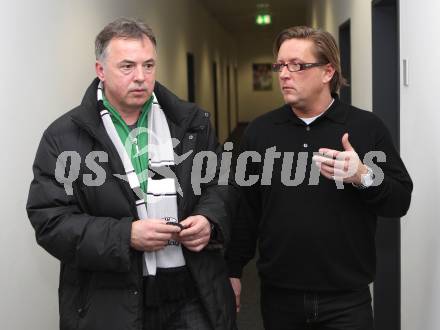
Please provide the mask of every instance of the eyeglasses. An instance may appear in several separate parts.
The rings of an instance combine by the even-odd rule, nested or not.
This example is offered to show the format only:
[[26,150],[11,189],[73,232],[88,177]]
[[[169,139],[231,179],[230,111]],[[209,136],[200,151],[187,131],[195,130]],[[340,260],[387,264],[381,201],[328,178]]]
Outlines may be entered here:
[[281,72],[282,68],[286,66],[289,72],[296,72],[305,70],[310,68],[322,66],[323,66],[329,63],[321,63],[317,62],[319,63],[276,63],[272,64],[272,71],[275,72]]

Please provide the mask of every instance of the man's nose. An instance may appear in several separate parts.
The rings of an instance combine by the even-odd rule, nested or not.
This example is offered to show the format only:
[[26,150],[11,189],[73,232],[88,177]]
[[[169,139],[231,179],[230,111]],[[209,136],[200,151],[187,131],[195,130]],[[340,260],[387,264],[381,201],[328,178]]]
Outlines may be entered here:
[[145,79],[145,72],[143,67],[141,66],[136,66],[136,68],[134,74],[134,79],[135,81],[139,81],[143,82]]
[[286,79],[286,78],[290,77],[290,72],[288,70],[286,65],[283,65],[280,69],[279,73],[279,77],[282,79]]

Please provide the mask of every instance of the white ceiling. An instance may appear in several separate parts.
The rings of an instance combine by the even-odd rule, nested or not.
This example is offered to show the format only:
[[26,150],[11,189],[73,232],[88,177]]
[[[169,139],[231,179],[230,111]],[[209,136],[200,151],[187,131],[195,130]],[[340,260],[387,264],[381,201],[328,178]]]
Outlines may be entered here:
[[[295,25],[307,24],[306,10],[309,0],[198,0],[227,31],[238,37],[244,37],[249,34],[256,38],[263,37],[272,37],[278,33],[283,29]],[[257,4],[264,3],[269,4],[270,11],[272,15],[272,24],[268,26],[257,26],[255,23],[255,16],[257,12]]]

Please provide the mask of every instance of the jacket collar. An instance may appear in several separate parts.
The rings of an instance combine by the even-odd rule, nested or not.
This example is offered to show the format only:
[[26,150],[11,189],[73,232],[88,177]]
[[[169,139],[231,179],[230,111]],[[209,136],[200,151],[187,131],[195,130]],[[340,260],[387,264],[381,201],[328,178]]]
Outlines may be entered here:
[[[183,129],[190,125],[195,126],[201,125],[201,122],[194,120],[197,113],[197,108],[195,104],[184,101],[180,99],[165,87],[156,81],[154,91],[158,101],[162,108],[168,120],[179,126]],[[103,125],[98,111],[97,102],[97,88],[99,83],[99,79],[95,78],[86,91],[80,106],[72,114],[72,119],[79,123],[87,126],[94,130]]]
[[174,94],[160,83],[156,81],[155,85],[154,92],[159,103],[166,116],[170,120],[175,124],[179,126],[184,126],[189,124],[189,121],[191,121],[197,113],[197,106],[193,103],[187,102],[180,99]]
[[81,102],[80,106],[75,109],[71,116],[74,121],[88,126],[93,129],[98,128],[102,123],[101,121],[97,103],[97,88],[99,83],[99,79],[95,78],[87,89]]
[[[347,118],[348,111],[348,107],[343,103],[339,99],[338,94],[332,92],[332,97],[334,98],[334,102],[324,114],[318,118],[312,124],[323,120],[328,119],[341,124],[345,123]],[[290,105],[285,104],[280,110],[274,121],[275,124],[282,124],[288,122],[292,122],[297,125],[306,126],[306,125],[292,110]]]

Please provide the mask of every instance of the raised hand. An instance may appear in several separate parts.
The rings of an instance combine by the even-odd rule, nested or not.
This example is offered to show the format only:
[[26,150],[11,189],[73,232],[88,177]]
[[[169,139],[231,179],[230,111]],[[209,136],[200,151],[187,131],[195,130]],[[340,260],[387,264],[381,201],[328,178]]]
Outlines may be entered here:
[[342,181],[348,183],[352,183],[356,185],[361,185],[361,176],[369,171],[362,162],[349,141],[349,137],[348,133],[345,133],[342,138],[342,143],[344,150],[340,151],[326,148],[319,148],[319,155],[314,155],[313,160],[320,169],[321,174],[326,178],[337,181]]

